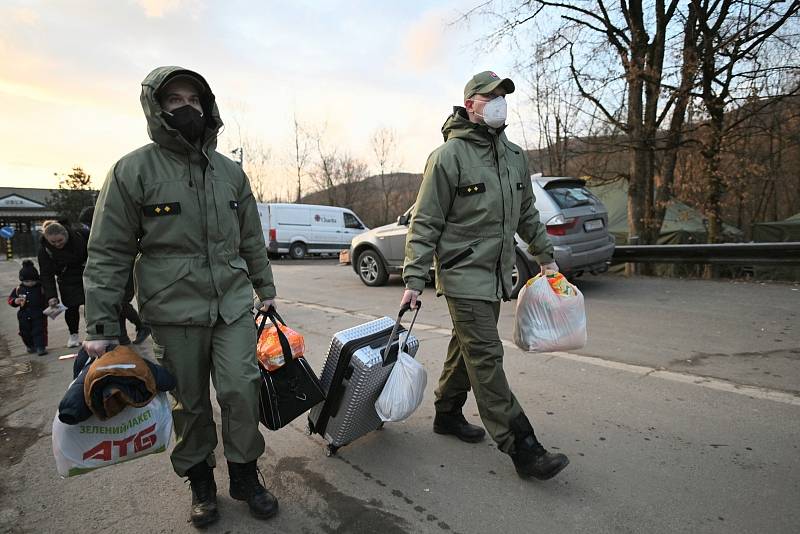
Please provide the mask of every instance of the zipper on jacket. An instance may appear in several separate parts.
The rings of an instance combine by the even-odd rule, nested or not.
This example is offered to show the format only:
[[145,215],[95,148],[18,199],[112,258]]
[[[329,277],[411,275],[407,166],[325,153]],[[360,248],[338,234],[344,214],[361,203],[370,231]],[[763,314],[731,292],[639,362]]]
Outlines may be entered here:
[[[497,262],[495,274],[495,282],[497,287],[498,281],[502,292],[502,296],[506,298],[505,287],[503,286],[502,275],[502,260],[504,248],[505,236],[505,200],[502,179],[500,173],[498,151],[494,140],[492,138],[492,150],[495,162],[500,192],[501,192],[502,212],[501,241],[500,255],[499,256]],[[499,135],[496,139],[499,140]]]
[[189,174],[189,187],[193,189],[193,182],[191,166],[191,160],[189,152],[186,153],[187,157],[187,163]]

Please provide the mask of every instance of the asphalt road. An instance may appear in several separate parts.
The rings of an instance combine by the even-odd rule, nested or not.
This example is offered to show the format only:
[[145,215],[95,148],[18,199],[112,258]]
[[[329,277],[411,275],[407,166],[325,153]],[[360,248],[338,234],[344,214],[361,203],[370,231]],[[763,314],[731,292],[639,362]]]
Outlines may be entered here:
[[[487,441],[473,446],[431,432],[433,393],[447,343],[450,323],[443,300],[426,291],[416,333],[422,342],[418,358],[429,372],[425,402],[410,419],[369,435],[327,458],[321,438],[305,436],[303,418],[277,433],[264,430],[268,449],[259,463],[268,487],[279,497],[281,510],[275,519],[263,523],[250,518],[243,505],[227,497],[225,463],[217,469],[222,520],[208,532],[382,532],[482,533],[491,532],[796,532],[800,519],[800,335],[796,326],[800,300],[798,285],[691,281],[603,276],[578,283],[586,298],[590,343],[581,351],[543,355],[526,354],[507,343],[505,367],[511,384],[546,446],[570,455],[571,465],[548,483],[519,480],[509,459]],[[172,473],[167,454],[159,454],[70,479],[57,478],[49,434],[55,408],[70,377],[71,363],[55,359],[64,349],[45,357],[22,355],[13,310],[5,305],[0,313],[0,373],[20,372],[0,380],[0,532],[11,532],[188,532],[189,488]],[[306,336],[309,362],[320,371],[332,333],[375,317],[395,314],[402,288],[395,278],[384,288],[365,288],[350,268],[321,260],[274,264],[283,318]],[[504,304],[500,324],[501,338],[511,340],[513,303]],[[0,279],[10,292],[18,266],[0,263]],[[65,327],[58,320],[51,325],[51,345],[66,340]],[[477,411],[471,398],[464,413],[477,423]]]

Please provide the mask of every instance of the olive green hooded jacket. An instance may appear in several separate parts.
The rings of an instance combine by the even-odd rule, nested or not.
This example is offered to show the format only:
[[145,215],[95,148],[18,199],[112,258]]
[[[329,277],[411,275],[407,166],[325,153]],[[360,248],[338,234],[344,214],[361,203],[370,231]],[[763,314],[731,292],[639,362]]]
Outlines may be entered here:
[[[143,322],[155,324],[212,326],[220,318],[228,325],[253,308],[253,288],[261,300],[275,297],[275,289],[256,204],[247,176],[237,164],[215,151],[216,139],[222,124],[213,94],[206,81],[196,73],[177,67],[160,67],[151,72],[142,83],[141,101],[152,142],[123,157],[110,170],[98,198],[88,246],[88,260],[84,274],[88,339],[113,339],[119,335],[119,312],[129,274],[133,266],[137,300]],[[156,92],[176,74],[191,74],[206,86],[200,102],[208,118],[201,148],[190,143],[164,121]]]
[[509,141],[504,133],[469,121],[465,108],[457,107],[441,129],[446,142],[429,155],[407,236],[403,278],[407,288],[422,292],[432,263],[435,259],[437,295],[491,301],[508,300],[512,291],[512,272],[515,261],[515,232],[530,245],[529,250],[540,264],[553,261],[553,249],[535,206],[526,154],[522,149]]

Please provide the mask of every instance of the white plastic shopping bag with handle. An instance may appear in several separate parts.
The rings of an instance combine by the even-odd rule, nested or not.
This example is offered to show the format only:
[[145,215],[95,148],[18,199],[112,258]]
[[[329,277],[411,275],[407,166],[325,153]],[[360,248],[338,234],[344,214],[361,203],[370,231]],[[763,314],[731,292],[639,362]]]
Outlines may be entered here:
[[[425,388],[427,383],[427,374],[424,366],[403,350],[400,350],[396,361],[381,393],[375,403],[375,410],[383,422],[397,422],[409,418],[422,402]],[[405,341],[398,346],[405,347]]]
[[546,352],[572,350],[584,347],[587,340],[586,319],[583,294],[560,273],[549,273],[545,276],[538,275],[527,282],[518,295],[513,337],[516,345],[524,351],[533,352]]
[[159,393],[145,407],[127,407],[118,414],[102,422],[95,416],[75,425],[68,425],[61,422],[56,414],[52,430],[52,444],[58,473],[63,477],[76,476],[93,470],[151,454],[165,451],[169,445],[172,431],[172,417],[169,402],[165,393]]

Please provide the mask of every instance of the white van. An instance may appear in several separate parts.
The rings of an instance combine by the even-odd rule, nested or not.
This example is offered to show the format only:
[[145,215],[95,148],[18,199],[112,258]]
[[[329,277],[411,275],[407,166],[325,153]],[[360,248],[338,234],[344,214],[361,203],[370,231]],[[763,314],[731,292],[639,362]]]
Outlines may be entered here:
[[353,237],[364,232],[367,228],[356,214],[349,209],[331,206],[279,203],[257,204],[268,252],[272,254],[288,254],[296,260],[311,254],[336,253],[349,248]]

